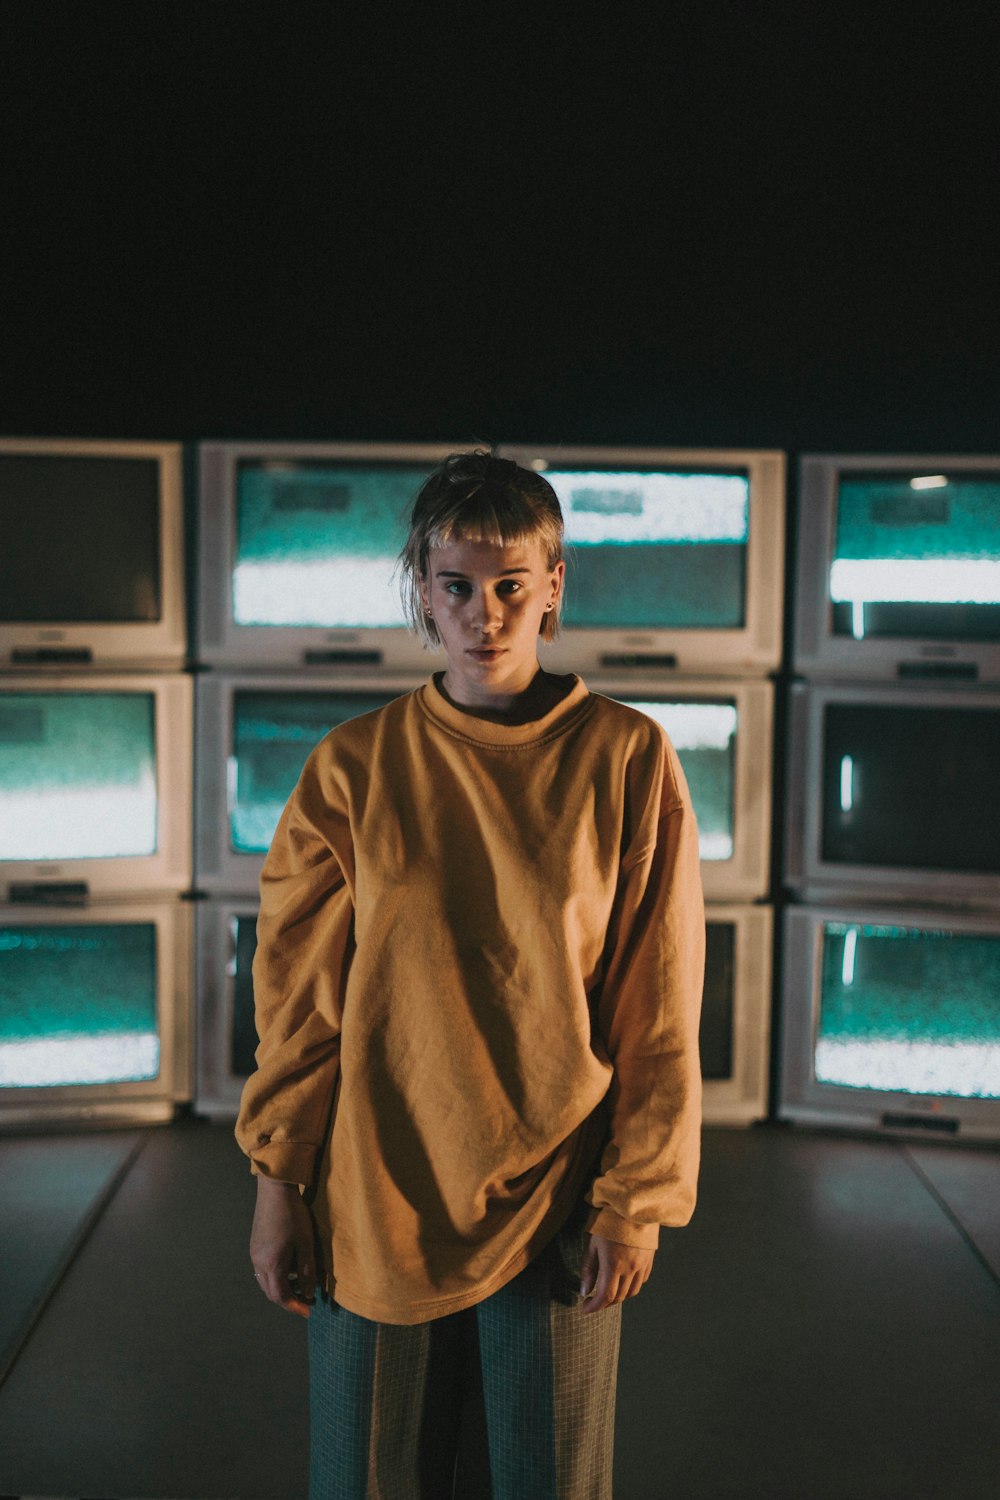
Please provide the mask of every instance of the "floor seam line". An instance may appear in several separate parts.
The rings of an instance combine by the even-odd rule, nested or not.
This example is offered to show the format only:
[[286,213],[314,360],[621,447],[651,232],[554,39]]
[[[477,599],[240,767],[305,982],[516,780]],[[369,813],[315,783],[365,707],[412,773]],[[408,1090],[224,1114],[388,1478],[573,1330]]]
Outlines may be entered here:
[[947,1200],[915,1158],[907,1146],[901,1144],[900,1148],[914,1174],[960,1235],[966,1245],[992,1282],[1000,1292],[1000,1274],[980,1249],[974,1238]]
[[54,1271],[48,1287],[26,1324],[21,1335],[9,1356],[0,1363],[0,1390],[2,1388],[25,1349],[57,1291],[70,1271],[75,1260],[94,1232],[129,1173],[148,1143],[149,1131],[142,1131],[138,1140],[112,1175],[83,1220],[78,1232],[71,1240],[64,1255]]

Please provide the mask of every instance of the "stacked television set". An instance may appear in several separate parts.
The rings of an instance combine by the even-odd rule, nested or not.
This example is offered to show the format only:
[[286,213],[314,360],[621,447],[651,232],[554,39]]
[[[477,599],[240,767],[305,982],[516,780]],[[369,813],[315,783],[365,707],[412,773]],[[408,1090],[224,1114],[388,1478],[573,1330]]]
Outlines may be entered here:
[[1000,754],[1000,458],[818,455],[801,460],[794,683],[791,690],[786,819],[786,879],[795,903],[785,912],[780,1114],[799,1123],[1000,1140],[1000,801],[995,793]]
[[[666,725],[692,785],[703,834],[702,865],[710,906],[703,1048],[707,1120],[741,1123],[766,1114],[771,958],[770,854],[773,673],[780,661],[785,459],[777,453],[510,446],[499,452],[547,475],[558,493],[566,519],[567,600],[561,637],[540,649],[542,664],[554,672],[578,671],[593,689],[636,704]],[[201,444],[200,503],[195,864],[198,890],[199,1035],[196,1108],[206,1115],[232,1116],[253,1060],[252,965],[259,872],[276,823],[310,749],[333,725],[414,688],[445,660],[421,647],[405,625],[393,574],[411,500],[424,476],[444,456],[469,444],[432,445]]]
[[201,443],[199,450],[199,573],[196,790],[195,807],[195,867],[198,890],[197,933],[198,1037],[195,1106],[202,1115],[234,1116],[256,1047],[251,979],[260,870],[277,822],[311,750],[332,727],[418,686],[443,661],[423,648],[405,624],[396,576],[397,555],[405,540],[408,510],[422,481],[442,458],[466,445],[456,444]]
[[707,958],[701,1034],[705,1121],[710,1124],[745,1124],[767,1115],[772,962],[771,849],[774,675],[781,663],[785,484],[785,455],[773,451],[577,448],[516,444],[500,451],[548,477],[559,498],[565,521],[567,568],[562,632],[555,642],[541,646],[540,661],[552,671],[578,671],[592,689],[630,704],[663,724],[681,759],[699,822],[702,877],[707,903]]
[[191,887],[192,697],[190,677],[181,670],[186,657],[181,449],[173,444],[0,439],[0,1011],[0,1123],[10,1126],[83,1119],[145,1121],[169,1118],[191,1090],[191,961],[187,893]]

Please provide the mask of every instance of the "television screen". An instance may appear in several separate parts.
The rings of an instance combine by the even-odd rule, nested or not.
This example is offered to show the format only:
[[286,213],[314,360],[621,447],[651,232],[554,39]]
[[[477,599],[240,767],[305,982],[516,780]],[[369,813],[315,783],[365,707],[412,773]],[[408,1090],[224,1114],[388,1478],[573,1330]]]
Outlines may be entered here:
[[932,929],[871,920],[854,922],[826,921],[823,926],[819,1007],[816,1023],[814,1066],[816,1083],[861,1089],[968,1098],[1000,1098],[1000,936],[950,930],[945,922]]
[[564,516],[567,566],[564,624],[567,628],[723,630],[743,627],[746,614],[746,562],[748,538],[750,482],[746,473],[553,468],[544,471],[559,499]]
[[256,947],[256,917],[243,915],[232,917],[233,934],[232,979],[232,1020],[229,1059],[231,1071],[236,1079],[245,1079],[256,1069],[255,1052],[258,1042],[255,1020],[252,974],[252,965]]
[[611,677],[588,673],[586,680],[594,692],[613,697],[660,723],[675,747],[687,780],[698,822],[702,881],[708,902],[755,900],[769,895],[771,883],[771,829],[774,689],[770,682],[702,677],[664,682],[664,676],[621,674]]
[[1000,872],[1000,800],[995,791],[1000,763],[1000,706],[974,706],[967,695],[959,702],[921,706],[915,702],[829,702],[825,705],[822,801],[822,860],[829,865],[873,866],[961,872]]
[[155,458],[53,453],[0,452],[0,622],[156,622],[161,616],[160,535],[160,465]]
[[733,1075],[736,928],[732,922],[713,920],[710,910],[707,914],[705,979],[700,1029],[701,1068],[703,1080],[729,1080]]
[[930,641],[1000,641],[1000,474],[963,472],[911,474],[884,471],[839,473],[835,536],[829,581],[833,633],[861,640],[872,637],[918,638]]
[[0,861],[41,861],[153,855],[157,847],[157,801],[155,703],[153,692],[77,691],[22,691],[7,685],[0,694]]
[[326,460],[240,459],[236,465],[236,539],[232,586],[232,618],[237,626],[403,627],[404,620],[394,573],[398,553],[406,538],[406,512],[433,465],[370,463]]
[[688,783],[698,822],[700,858],[704,863],[732,860],[734,849],[734,791],[735,751],[738,721],[736,702],[720,698],[716,701],[701,701],[628,699],[629,705],[662,724],[677,752]]
[[0,930],[0,1088],[50,1087],[60,1085],[96,1085],[157,1079],[161,1063],[157,1011],[157,932],[154,922],[28,924],[9,911]]
[[331,728],[356,716],[383,706],[398,694],[238,689],[234,694],[232,754],[229,760],[229,810],[231,849],[236,853],[257,854],[267,852],[281,813],[296,784],[309,753]]
[[868,904],[788,907],[785,915],[779,1115],[807,1125],[832,1125],[922,1136],[957,1136],[1000,1141],[1000,913],[910,906],[878,907]]

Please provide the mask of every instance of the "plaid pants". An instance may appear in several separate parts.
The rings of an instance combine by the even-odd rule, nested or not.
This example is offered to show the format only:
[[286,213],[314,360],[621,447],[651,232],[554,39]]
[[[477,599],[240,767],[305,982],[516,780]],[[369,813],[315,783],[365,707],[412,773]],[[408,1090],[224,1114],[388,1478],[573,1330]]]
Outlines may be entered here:
[[610,1500],[615,1397],[621,1318],[620,1305],[585,1315],[576,1294],[587,1237],[574,1218],[514,1280],[472,1308],[416,1326],[386,1325],[364,1319],[319,1296],[309,1320],[310,1396],[310,1500]]

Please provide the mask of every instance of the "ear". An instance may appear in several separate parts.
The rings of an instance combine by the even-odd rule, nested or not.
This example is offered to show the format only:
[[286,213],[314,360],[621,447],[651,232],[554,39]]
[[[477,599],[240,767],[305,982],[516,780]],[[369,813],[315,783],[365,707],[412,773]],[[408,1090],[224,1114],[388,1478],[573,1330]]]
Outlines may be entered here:
[[430,595],[429,586],[425,575],[418,575],[418,587],[421,600],[424,610],[430,609]]
[[565,560],[560,560],[556,565],[551,575],[554,581],[554,586],[550,599],[553,605],[559,600],[563,586],[565,571]]

